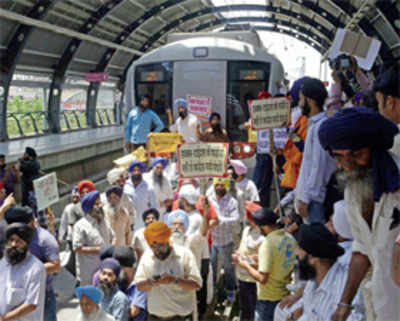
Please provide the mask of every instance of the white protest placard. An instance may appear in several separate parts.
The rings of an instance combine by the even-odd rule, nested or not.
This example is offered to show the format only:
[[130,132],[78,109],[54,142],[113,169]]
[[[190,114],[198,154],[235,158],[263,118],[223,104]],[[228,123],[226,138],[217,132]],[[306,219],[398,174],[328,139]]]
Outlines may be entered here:
[[[261,154],[268,153],[270,153],[270,146],[271,142],[270,135],[270,131],[268,130],[259,130],[261,131],[257,131],[257,152]],[[274,147],[280,149],[284,149],[284,147],[288,139],[288,135],[287,128],[274,128],[273,131],[273,135]]]
[[379,40],[365,36],[365,35],[341,28],[340,27],[337,31],[329,53],[329,59],[335,59],[339,55],[343,53],[350,55],[355,57],[359,66],[360,67],[365,70],[370,70],[374,63],[379,52],[381,46],[381,42]]
[[277,98],[271,98],[267,99],[255,100],[251,101],[250,106],[251,125],[253,130],[259,130],[275,128],[279,128],[287,126],[290,122],[290,104],[289,100],[284,97]]
[[33,181],[35,195],[37,202],[37,206],[39,211],[45,209],[59,200],[58,188],[57,181],[56,173],[54,172],[47,175],[41,177]]
[[188,111],[188,112],[197,116],[200,118],[207,118],[209,117],[211,113],[212,103],[212,97],[187,95]]
[[220,177],[224,177],[226,175],[226,171],[228,158],[228,152],[229,144],[225,143],[187,143],[179,145],[177,150],[178,162],[177,161],[180,178]]

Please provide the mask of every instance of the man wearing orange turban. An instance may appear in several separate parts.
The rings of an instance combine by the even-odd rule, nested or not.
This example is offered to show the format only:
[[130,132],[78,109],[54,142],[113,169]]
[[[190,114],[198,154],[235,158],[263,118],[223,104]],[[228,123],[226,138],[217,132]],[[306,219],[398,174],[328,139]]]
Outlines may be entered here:
[[147,292],[147,305],[149,314],[148,321],[167,320],[182,320],[191,319],[196,302],[196,291],[199,290],[202,284],[202,279],[195,258],[190,249],[176,245],[172,246],[170,242],[171,231],[165,223],[159,221],[155,221],[147,226],[144,232],[144,236],[151,249],[144,252],[140,261],[136,272],[135,281],[137,287],[140,291]]
[[144,232],[144,236],[149,246],[152,247],[154,243],[162,244],[167,243],[169,243],[169,239],[171,235],[171,232],[169,228],[165,223],[158,221],[156,221],[147,226]]

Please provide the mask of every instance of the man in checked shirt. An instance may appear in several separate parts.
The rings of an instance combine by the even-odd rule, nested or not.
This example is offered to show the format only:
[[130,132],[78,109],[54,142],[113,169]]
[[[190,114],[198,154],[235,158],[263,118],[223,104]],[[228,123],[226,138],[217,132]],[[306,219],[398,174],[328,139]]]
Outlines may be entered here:
[[239,221],[238,201],[235,199],[227,192],[229,187],[230,180],[226,179],[214,178],[214,193],[210,196],[210,201],[217,214],[217,218],[210,221],[210,226],[212,239],[211,256],[211,262],[213,270],[214,284],[216,284],[217,274],[218,256],[221,256],[222,264],[224,271],[224,284],[227,294],[227,298],[230,303],[234,302],[235,278],[235,272],[232,260],[232,255],[234,251],[233,235],[234,227]]

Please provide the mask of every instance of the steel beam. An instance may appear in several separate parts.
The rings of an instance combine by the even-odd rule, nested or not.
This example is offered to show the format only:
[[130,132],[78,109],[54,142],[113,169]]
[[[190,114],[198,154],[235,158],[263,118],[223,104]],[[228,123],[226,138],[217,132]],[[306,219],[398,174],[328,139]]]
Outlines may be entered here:
[[[27,43],[32,32],[35,28],[34,26],[26,25],[21,23],[17,28],[12,37],[7,48],[7,50],[0,64],[0,141],[4,141],[8,139],[7,126],[7,107],[10,85],[18,62]],[[28,18],[40,20],[44,18],[50,9],[53,7],[57,0],[41,0],[31,9],[27,15]]]
[[[203,23],[203,24],[195,26],[192,30],[196,32],[202,31],[208,28],[216,27],[216,26],[225,24],[241,22],[260,22],[259,17],[247,17],[245,16],[243,17],[228,18],[216,19]],[[329,45],[327,41],[316,35],[312,36],[309,31],[305,28],[286,21],[282,21],[278,23],[278,21],[267,21],[275,24],[286,26],[298,31],[302,34],[308,35],[310,39],[314,39],[312,41],[314,48],[318,48],[318,52]],[[262,27],[268,28],[268,31],[283,32],[279,30],[285,30],[285,29],[273,26],[269,27],[270,26],[255,25],[251,26],[258,30],[263,30]],[[310,45],[310,40],[305,37],[300,38],[300,34],[293,32],[289,32],[289,36],[290,35],[299,39],[300,40],[307,39],[306,43]]]
[[[154,34],[148,40],[141,48],[141,51],[145,51],[163,35],[170,30],[178,27],[183,22],[203,16],[207,14],[223,13],[224,12],[249,10],[254,11],[258,11],[275,12],[283,15],[290,16],[298,20],[297,16],[300,16],[300,20],[305,22],[313,26],[317,26],[316,22],[305,15],[301,13],[296,13],[290,10],[275,7],[270,4],[268,5],[243,5],[209,6],[194,12],[187,13],[183,16],[174,20]],[[150,9],[134,22],[126,27],[118,36],[114,41],[118,43],[122,43],[127,38],[142,24],[147,20],[158,14],[164,10],[175,5],[179,6],[187,0],[168,0]],[[322,9],[317,6],[313,1],[303,1],[302,6],[321,16],[321,18],[328,21],[334,25],[340,21],[329,13],[322,15]],[[104,72],[107,68],[109,64],[116,52],[115,50],[109,49],[104,54],[96,68],[96,72]],[[134,55],[125,69],[123,78],[124,78],[129,67],[134,60],[138,59],[139,55]],[[330,31],[323,25],[319,25],[320,31],[330,37]],[[99,90],[99,85],[97,84],[90,84],[90,89]],[[156,37],[154,41],[148,41]]]
[[[272,7],[274,6],[254,5],[231,5],[229,6],[222,6],[202,9],[184,16],[173,21],[159,30],[145,43],[143,45],[140,50],[144,51],[160,38],[162,35],[166,34],[169,30],[173,29],[183,23],[198,17],[214,13],[238,11],[264,11],[272,13],[278,13],[292,18],[312,26],[316,29],[317,23],[313,20],[301,13],[297,13],[287,9]],[[333,35],[325,26],[319,25],[318,30],[325,35],[328,39],[333,38]],[[339,26],[344,25],[336,18],[328,13],[325,18],[334,25]],[[265,18],[266,23],[271,18]]]
[[[74,38],[69,43],[64,52],[59,60],[54,72],[49,94],[49,113],[51,121],[51,130],[53,133],[57,133],[61,131],[60,121],[59,117],[62,89],[62,85],[65,79],[66,74],[83,41],[82,39]],[[93,28],[109,14],[114,8],[120,4],[123,0],[108,0],[96,11],[85,22],[80,28],[78,32],[82,34],[88,35]],[[87,100],[86,110],[88,127],[96,127],[95,115],[95,110],[96,106],[91,103],[92,101]],[[88,98],[89,96],[89,92],[87,92]]]
[[[293,12],[293,11],[270,5],[233,5],[213,7],[204,8],[194,12],[192,12],[177,19],[171,22],[155,33],[140,49],[140,51],[145,51],[154,43],[169,31],[183,23],[204,15],[226,12],[239,11],[262,11],[284,15],[296,20],[306,23],[325,35],[329,39],[333,39],[333,35],[331,31],[324,26],[318,24],[307,16],[302,13]],[[309,1],[303,1],[303,5],[322,16],[322,18],[328,21],[335,26],[342,27],[343,23],[331,14],[324,11],[317,5]],[[139,58],[139,56],[135,55],[128,64],[126,68],[125,67],[124,78],[133,61]],[[265,18],[266,23],[271,18]],[[314,36],[318,36],[315,32]]]
[[[168,0],[160,4],[151,8],[147,9],[143,15],[139,17],[133,22],[126,27],[114,40],[117,44],[122,44],[131,34],[140,29],[141,25],[146,21],[152,18],[160,13],[166,9],[178,5],[188,0]],[[98,64],[94,72],[103,72],[106,70],[117,51],[111,48],[109,48],[103,55]],[[90,96],[87,101],[91,100],[91,104],[97,104],[98,91],[100,87],[100,83],[90,83],[89,87],[88,92],[92,92],[94,90],[96,93]],[[135,59],[141,55],[134,55]],[[125,69],[124,74],[125,76],[126,71]]]

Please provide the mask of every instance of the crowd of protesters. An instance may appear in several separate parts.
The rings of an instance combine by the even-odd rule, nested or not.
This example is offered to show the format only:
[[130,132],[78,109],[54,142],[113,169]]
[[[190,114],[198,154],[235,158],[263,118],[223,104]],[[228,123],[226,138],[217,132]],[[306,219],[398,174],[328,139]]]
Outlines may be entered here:
[[[80,181],[71,193],[71,201],[61,215],[59,228],[55,230],[50,213],[37,211],[34,205],[33,180],[40,176],[40,167],[35,150],[29,147],[15,166],[7,166],[4,154],[0,156],[0,242],[1,246],[0,275],[0,321],[18,320],[57,321],[57,293],[53,281],[63,269],[77,280],[75,294],[80,304],[79,321],[213,320],[217,305],[232,306],[239,302],[236,319],[242,321],[300,320],[305,321],[398,321],[400,317],[400,188],[400,70],[398,64],[385,64],[375,82],[368,79],[352,57],[352,71],[361,90],[351,95],[339,69],[333,71],[334,82],[329,93],[320,79],[304,77],[294,82],[287,96],[291,103],[291,122],[280,129],[259,131],[254,177],[249,177],[249,168],[241,159],[228,159],[227,177],[203,180],[178,178],[173,155],[133,161],[128,168],[111,168],[106,177],[108,185],[102,194],[91,180]],[[202,131],[198,117],[189,113],[186,99],[179,99],[174,103],[179,116],[174,121],[172,111],[168,111],[169,131],[181,133],[185,142],[230,142],[219,113],[210,114],[208,129]],[[128,152],[146,145],[149,131],[162,131],[165,125],[151,109],[151,96],[144,96],[139,106],[132,109],[127,116],[125,147]],[[270,198],[274,175],[280,182],[278,204],[273,204]],[[22,187],[22,206],[17,206],[14,196],[15,184],[20,182]],[[60,250],[69,251],[71,264],[61,266]],[[280,139],[286,137],[283,146],[273,146],[273,137]],[[257,99],[270,99],[270,93],[262,91]],[[250,121],[243,126],[250,127]]]

